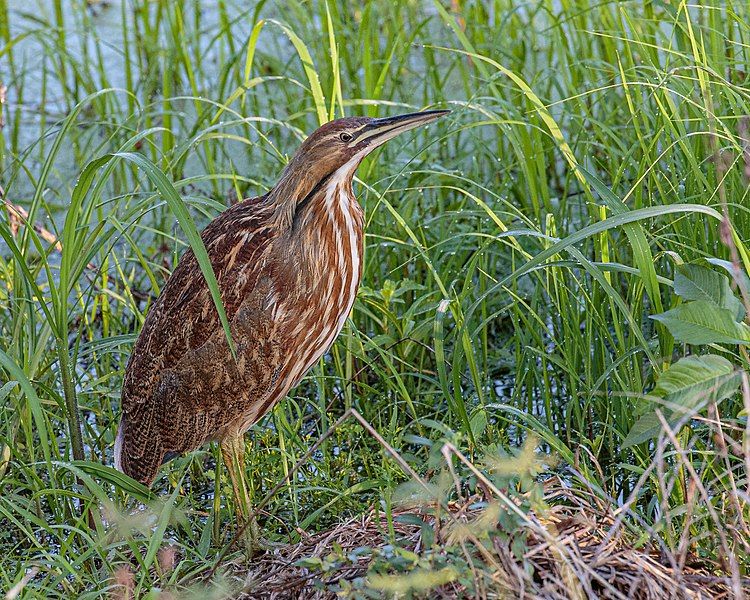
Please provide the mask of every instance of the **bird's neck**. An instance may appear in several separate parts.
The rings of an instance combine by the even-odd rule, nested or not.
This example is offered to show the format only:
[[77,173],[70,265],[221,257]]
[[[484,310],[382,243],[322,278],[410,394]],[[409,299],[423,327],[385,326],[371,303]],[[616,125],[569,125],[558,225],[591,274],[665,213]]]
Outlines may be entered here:
[[304,206],[300,206],[295,218],[291,237],[297,245],[297,251],[313,281],[324,281],[328,276],[327,269],[354,275],[358,284],[362,261],[364,216],[362,210],[353,193],[352,186],[352,177],[357,165],[346,165],[351,168],[342,167],[328,177],[306,201]]
[[338,198],[341,211],[349,209],[361,215],[361,210],[353,196],[351,183],[355,172],[367,151],[362,150],[333,172],[323,176],[297,155],[290,162],[283,171],[276,186],[270,190],[264,201],[273,210],[275,225],[280,231],[289,230],[299,231],[301,224],[309,225],[310,214],[326,208],[321,203],[321,199],[330,201]]
[[295,219],[295,237],[301,241],[309,252],[325,252],[327,248],[336,248],[342,243],[355,243],[360,246],[363,233],[364,217],[362,209],[354,196],[350,178],[338,178],[335,172],[316,193],[312,195],[305,206],[301,207]]

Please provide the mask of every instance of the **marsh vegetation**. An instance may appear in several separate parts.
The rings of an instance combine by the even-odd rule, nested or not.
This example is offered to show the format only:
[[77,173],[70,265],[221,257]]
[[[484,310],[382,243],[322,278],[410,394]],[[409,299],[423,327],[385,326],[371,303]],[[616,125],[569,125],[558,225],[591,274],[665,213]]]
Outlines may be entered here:
[[[346,597],[517,597],[520,590],[546,597],[653,597],[694,592],[741,598],[750,570],[750,402],[749,367],[750,175],[750,16],[747,4],[549,0],[308,2],[0,0],[0,379],[0,588],[12,598],[223,597],[246,590],[247,597],[339,594]],[[111,468],[123,367],[145,315],[185,247],[198,244],[197,230],[234,201],[266,192],[307,132],[342,114],[382,116],[424,108],[450,108],[451,116],[383,148],[360,168],[355,190],[366,213],[366,250],[362,289],[342,335],[296,390],[249,433],[247,470],[266,534],[287,548],[247,566],[232,542],[230,494],[212,446],[170,462],[150,491]]]

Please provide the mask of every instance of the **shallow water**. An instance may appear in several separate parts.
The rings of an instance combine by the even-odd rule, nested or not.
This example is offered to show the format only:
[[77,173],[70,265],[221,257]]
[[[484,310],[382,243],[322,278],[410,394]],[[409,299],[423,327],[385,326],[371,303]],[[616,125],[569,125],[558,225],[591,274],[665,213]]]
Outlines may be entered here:
[[[9,159],[15,155],[34,176],[40,172],[44,154],[54,138],[56,126],[80,100],[103,89],[117,89],[118,103],[125,110],[128,84],[126,72],[126,45],[133,53],[135,46],[134,5],[127,0],[92,1],[84,12],[75,2],[61,1],[64,30],[64,52],[70,56],[63,66],[57,60],[62,39],[57,35],[56,0],[9,1],[10,36],[16,41],[12,48],[12,66],[5,56],[0,59],[0,82],[7,86],[6,147]],[[183,10],[186,28],[185,43],[192,54],[195,42],[199,44],[207,81],[199,81],[199,89],[210,90],[212,81],[220,75],[219,44],[212,43],[216,32],[220,31],[219,11],[215,2],[192,2]],[[244,43],[253,24],[242,15],[252,15],[252,10],[240,3],[227,3],[227,10],[238,45]],[[72,152],[62,152],[56,159],[53,180],[71,187],[83,165],[74,159]],[[14,197],[23,205],[23,198],[34,193],[33,183],[20,174],[12,183]],[[140,71],[139,61],[131,55],[129,62],[137,95],[149,75]],[[180,80],[181,89],[173,89],[170,96],[191,94],[186,76]],[[111,119],[123,121],[129,117],[122,111],[111,110]],[[80,71],[77,83],[70,66],[74,64]],[[267,6],[263,13],[273,13],[273,6]],[[188,29],[194,25],[198,27],[197,35]],[[273,43],[288,41],[280,35]],[[86,88],[81,90],[80,79],[86,81]],[[185,102],[188,113],[193,108]],[[87,117],[84,107],[81,119]],[[8,160],[4,162],[7,177]],[[159,102],[158,94],[152,101]],[[270,31],[263,36],[275,35]]]

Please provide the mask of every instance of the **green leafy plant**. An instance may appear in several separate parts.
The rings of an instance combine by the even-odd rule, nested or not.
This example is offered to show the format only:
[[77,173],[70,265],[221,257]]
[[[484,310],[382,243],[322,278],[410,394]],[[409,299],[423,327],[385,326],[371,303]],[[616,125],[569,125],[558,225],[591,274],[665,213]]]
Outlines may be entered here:
[[[732,290],[729,277],[701,264],[677,265],[673,286],[675,294],[685,302],[674,308],[651,317],[665,325],[677,342],[693,345],[750,345],[750,328],[743,320],[745,309]],[[740,387],[740,371],[730,360],[720,355],[706,354],[680,358],[658,376],[655,387],[648,396],[649,404],[643,403],[643,413],[630,430],[623,444],[626,448],[655,438],[663,428],[660,418],[652,407],[656,404],[668,425],[686,424],[690,418],[712,403],[717,403],[734,395]]]

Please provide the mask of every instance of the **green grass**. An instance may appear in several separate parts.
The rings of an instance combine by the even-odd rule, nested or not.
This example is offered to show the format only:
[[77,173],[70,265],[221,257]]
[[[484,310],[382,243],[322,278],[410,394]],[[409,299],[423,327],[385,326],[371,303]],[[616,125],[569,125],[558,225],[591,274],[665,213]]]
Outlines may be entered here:
[[[32,568],[38,569],[23,591],[30,597],[107,597],[119,568],[132,565],[138,593],[191,586],[230,539],[226,483],[216,484],[216,448],[204,448],[165,467],[151,494],[110,469],[124,365],[145,315],[183,249],[197,246],[197,231],[234,198],[265,193],[305,135],[330,118],[346,115],[388,115],[424,108],[451,108],[452,114],[429,128],[392,142],[358,169],[357,193],[367,215],[365,271],[351,319],[328,356],[253,431],[247,466],[257,500],[264,496],[348,408],[355,408],[422,476],[438,442],[448,439],[474,460],[491,448],[520,446],[532,431],[570,485],[619,506],[629,500],[627,524],[635,540],[656,539],[666,552],[682,550],[739,577],[747,575],[750,559],[742,524],[748,520],[748,390],[704,408],[673,438],[624,446],[660,373],[685,353],[720,353],[739,370],[749,367],[744,345],[689,346],[675,341],[666,327],[648,318],[680,303],[672,288],[676,265],[720,257],[749,271],[750,211],[744,117],[750,114],[750,15],[744,2],[692,4],[649,2],[379,2],[144,2],[11,2],[0,0],[0,83],[8,87],[0,136],[0,178],[5,200],[24,207],[31,222],[60,239],[62,251],[5,209],[0,226],[0,438],[0,589],[10,589]],[[262,518],[266,532],[285,542],[325,528],[376,503],[390,512],[394,490],[407,475],[356,422],[346,421],[269,502]],[[171,572],[161,572],[157,552],[170,541],[181,558]],[[122,517],[141,501],[152,507],[140,517]],[[723,210],[731,219],[730,235],[720,234]]]

